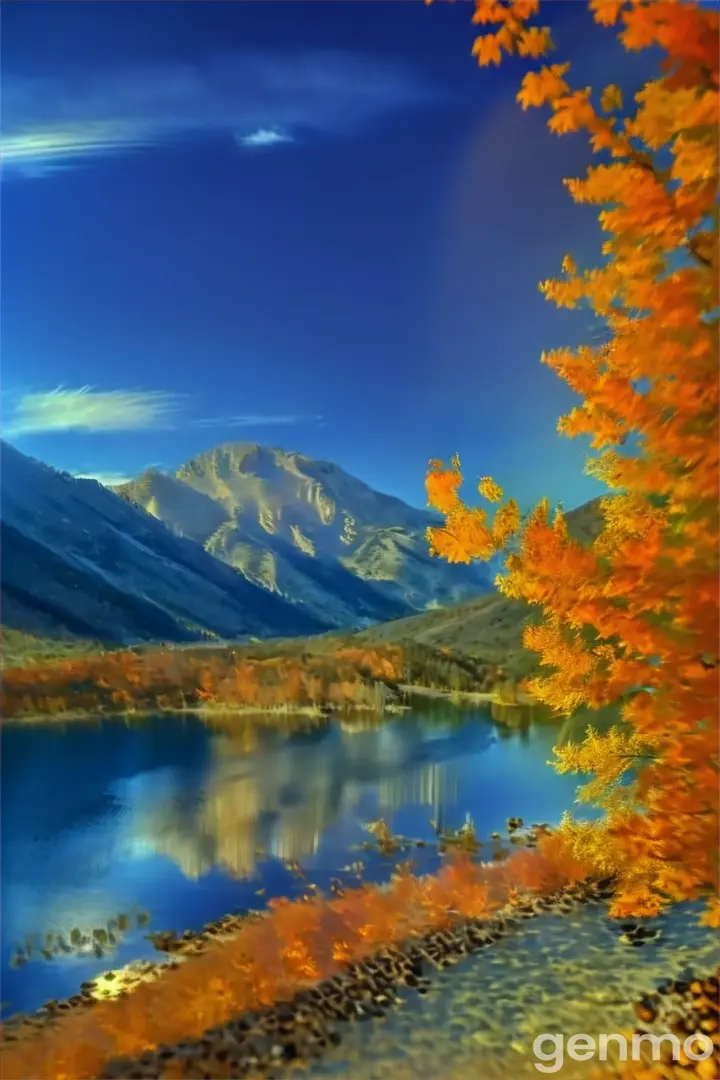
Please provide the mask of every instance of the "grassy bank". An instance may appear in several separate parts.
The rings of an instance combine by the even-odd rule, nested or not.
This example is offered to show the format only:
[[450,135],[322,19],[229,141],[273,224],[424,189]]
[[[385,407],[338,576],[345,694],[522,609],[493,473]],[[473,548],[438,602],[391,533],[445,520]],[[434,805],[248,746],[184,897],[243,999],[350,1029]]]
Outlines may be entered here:
[[460,703],[475,704],[491,704],[526,707],[534,704],[533,699],[519,688],[512,694],[500,690],[492,691],[455,690],[438,687],[399,683],[397,688],[403,693],[413,696],[447,699]]
[[43,637],[5,627],[0,627],[0,669],[30,667],[49,662],[57,662],[100,653],[107,647],[98,641],[73,637],[55,638]]
[[193,707],[173,708],[154,707],[141,710],[136,708],[70,710],[50,713],[45,712],[25,713],[4,719],[4,724],[42,724],[53,723],[62,724],[101,719],[142,719],[160,715],[177,716],[193,715],[211,721],[221,718],[231,721],[241,718],[245,720],[260,722],[266,727],[270,719],[286,721],[290,718],[303,718],[316,721],[323,721],[333,716],[346,718],[367,716],[379,718],[386,714],[401,714],[411,707],[405,704],[393,702],[385,706],[382,712],[368,706],[347,706],[341,709],[328,706],[301,706],[290,704],[261,708],[250,706],[229,707],[221,705],[206,705]]

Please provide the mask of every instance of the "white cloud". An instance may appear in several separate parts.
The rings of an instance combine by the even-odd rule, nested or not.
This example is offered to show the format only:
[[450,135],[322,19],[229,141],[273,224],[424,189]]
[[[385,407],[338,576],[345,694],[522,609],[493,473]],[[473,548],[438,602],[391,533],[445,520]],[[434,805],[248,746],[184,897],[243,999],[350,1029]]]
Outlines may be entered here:
[[101,63],[77,76],[25,76],[3,71],[3,135],[0,146],[5,168],[25,176],[43,176],[98,155],[126,152],[175,140],[219,135],[234,139],[241,147],[261,147],[291,141],[295,132],[303,131],[334,135],[347,133],[388,114],[438,99],[438,92],[401,63],[386,58],[339,50],[294,50],[274,53],[242,52],[208,55],[199,64],[159,63],[150,67],[116,67]]
[[95,480],[104,486],[111,487],[132,482],[133,478],[123,473],[109,472],[92,472],[84,473],[74,474],[77,479],[84,479]]
[[51,391],[24,394],[9,409],[10,419],[4,433],[7,437],[54,432],[79,431],[123,431],[171,427],[173,415],[178,407],[178,396],[164,391],[137,391],[127,390],[99,391],[86,386],[78,389],[59,387]]
[[237,141],[243,146],[251,148],[258,147],[267,147],[294,141],[290,136],[283,132],[273,128],[261,128],[248,135],[238,137]]
[[285,414],[244,414],[238,415],[196,418],[190,422],[196,426],[207,428],[214,427],[256,427],[280,425],[295,425],[320,423],[324,420],[322,416],[312,416]]

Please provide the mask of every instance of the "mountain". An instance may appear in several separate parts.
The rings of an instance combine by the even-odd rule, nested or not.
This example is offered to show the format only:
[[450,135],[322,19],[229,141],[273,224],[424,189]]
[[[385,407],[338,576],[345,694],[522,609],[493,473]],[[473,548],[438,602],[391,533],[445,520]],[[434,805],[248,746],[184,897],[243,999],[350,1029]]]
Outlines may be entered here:
[[[397,643],[406,642],[447,648],[505,666],[510,675],[524,676],[537,665],[537,655],[523,648],[522,636],[525,625],[537,610],[521,600],[509,599],[495,592],[450,607],[388,622],[364,630],[355,637],[369,643]],[[604,522],[599,507],[600,499],[594,499],[565,514],[570,534],[587,545],[600,533]]]
[[126,644],[146,640],[194,641],[212,635],[228,638],[305,634],[327,630],[329,623],[271,593],[208,554],[198,542],[175,535],[153,516],[125,501],[95,481],[74,479],[26,456],[2,442],[0,464],[0,578],[3,626],[46,636],[73,635]]
[[484,565],[452,566],[429,555],[425,529],[440,520],[434,515],[376,491],[333,464],[276,448],[261,447],[253,443],[230,443],[196,456],[172,475],[154,470],[145,471],[138,479],[115,489],[121,496],[155,516],[176,533],[194,539],[218,559],[236,568],[251,582],[302,607],[308,613],[337,627],[363,625],[458,601],[490,590],[493,573]]

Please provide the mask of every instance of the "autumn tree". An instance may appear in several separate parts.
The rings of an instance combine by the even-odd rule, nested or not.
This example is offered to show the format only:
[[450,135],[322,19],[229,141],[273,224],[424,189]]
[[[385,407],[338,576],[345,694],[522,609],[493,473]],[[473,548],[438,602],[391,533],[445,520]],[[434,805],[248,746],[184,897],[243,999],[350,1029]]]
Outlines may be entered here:
[[[596,541],[586,547],[570,537],[564,516],[542,501],[521,529],[519,509],[488,477],[479,482],[480,494],[498,507],[491,521],[485,509],[467,507],[458,494],[463,480],[459,461],[430,463],[427,481],[429,503],[444,514],[445,524],[428,532],[432,552],[452,562],[468,562],[506,550],[506,573],[497,579],[501,592],[540,607],[543,621],[526,629],[524,644],[539,654],[542,674],[530,683],[534,697],[563,713],[617,703],[626,725],[604,736],[591,729],[582,745],[556,749],[557,770],[593,774],[582,794],[608,811],[597,827],[566,821],[563,830],[575,853],[598,856],[619,880],[613,914],[653,914],[667,903],[712,892],[710,921],[718,920],[718,117],[718,13],[710,6],[676,0],[589,0],[595,23],[615,28],[626,51],[652,50],[661,57],[658,70],[626,107],[619,86],[572,88],[568,63],[546,63],[525,75],[517,98],[522,108],[548,106],[551,133],[586,132],[596,160],[584,177],[564,181],[573,201],[596,206],[605,238],[598,265],[581,269],[568,254],[560,278],[541,282],[543,296],[562,308],[586,308],[607,330],[605,342],[554,350],[541,357],[582,399],[558,424],[560,434],[588,436],[594,452],[586,469],[610,489],[600,505],[605,525]],[[542,59],[554,48],[549,27],[531,24],[539,9],[538,0],[477,0],[473,21],[484,28],[473,49],[481,66],[500,63],[504,53]]]

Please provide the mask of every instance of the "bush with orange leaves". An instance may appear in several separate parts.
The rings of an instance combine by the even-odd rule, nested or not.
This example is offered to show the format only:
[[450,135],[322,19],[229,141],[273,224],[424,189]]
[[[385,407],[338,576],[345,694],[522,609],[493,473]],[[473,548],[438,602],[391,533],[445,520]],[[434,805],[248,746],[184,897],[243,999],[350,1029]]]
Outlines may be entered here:
[[6,669],[0,694],[0,706],[6,718],[40,715],[59,717],[92,712],[169,711],[191,708],[256,710],[304,708],[353,709],[378,709],[383,696],[376,693],[377,682],[396,686],[402,682],[453,690],[494,689],[504,680],[501,668],[485,660],[415,643],[363,647],[338,645],[330,647],[321,642],[313,651],[300,652],[297,643],[291,652],[287,644],[175,650],[170,649],[126,650],[89,654],[72,659],[47,661],[26,667]]
[[548,892],[583,879],[598,868],[580,865],[563,843],[547,835],[536,850],[515,852],[504,864],[481,865],[462,854],[449,859],[437,875],[421,878],[401,869],[386,888],[366,884],[331,900],[318,895],[306,901],[272,900],[267,916],[249,920],[234,939],[211,943],[205,953],[161,974],[155,982],[141,984],[125,997],[97,1002],[91,1010],[63,1014],[52,1026],[36,1029],[5,1045],[0,1060],[0,1074],[7,1080],[28,1080],[32,1077],[54,1077],[60,1080],[85,1080],[102,1075],[103,1064],[113,1057],[138,1055],[161,1044],[194,1038],[244,1012],[292,997],[299,989],[376,950],[462,919],[489,916],[520,890]]
[[[591,730],[584,744],[556,750],[558,770],[595,774],[582,795],[605,806],[608,814],[598,826],[564,825],[565,834],[581,857],[591,854],[620,876],[613,914],[652,915],[668,902],[712,893],[707,922],[718,926],[718,660],[719,656],[718,569],[718,101],[719,15],[712,5],[674,0],[589,0],[596,23],[619,27],[620,42],[631,52],[651,48],[661,57],[658,73],[636,94],[634,107],[625,108],[618,86],[606,86],[596,107],[591,89],[573,90],[567,79],[569,64],[546,65],[525,75],[518,97],[521,107],[550,106],[549,129],[557,134],[585,131],[602,161],[566,185],[574,202],[596,205],[606,238],[601,266],[583,270],[567,255],[561,279],[542,282],[540,291],[559,307],[588,309],[608,328],[606,345],[557,349],[541,357],[583,400],[558,426],[563,435],[588,435],[597,454],[586,469],[611,489],[602,504],[604,531],[590,547],[572,540],[561,511],[551,521],[547,501],[540,504],[521,530],[518,506],[508,499],[489,522],[485,509],[467,507],[457,494],[463,478],[459,461],[430,463],[427,479],[428,502],[446,516],[444,527],[428,530],[432,552],[455,563],[487,558],[513,544],[498,586],[507,597],[520,597],[542,609],[543,624],[527,628],[524,642],[550,671],[531,682],[533,696],[562,713],[619,703],[627,729],[602,736]],[[485,28],[474,49],[481,65],[501,62],[503,53],[543,58],[552,45],[549,28],[529,24],[540,8],[538,0],[477,0],[474,21]],[[504,496],[487,477],[478,484],[481,495],[495,504]]]
[[2,688],[2,715],[8,718],[34,714],[62,715],[67,713],[89,711],[112,712],[221,706],[264,709],[283,707],[373,707],[373,681],[377,679],[399,680],[403,665],[402,651],[392,646],[381,649],[349,649],[327,654],[257,658],[229,648],[209,654],[180,650],[118,651],[6,670]]

